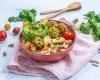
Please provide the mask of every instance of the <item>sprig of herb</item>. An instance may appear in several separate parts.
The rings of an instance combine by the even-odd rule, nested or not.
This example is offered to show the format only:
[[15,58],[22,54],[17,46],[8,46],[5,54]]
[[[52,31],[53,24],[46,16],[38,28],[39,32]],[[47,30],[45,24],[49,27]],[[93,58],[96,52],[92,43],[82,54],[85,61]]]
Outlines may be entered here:
[[86,34],[90,34],[91,33],[95,41],[96,41],[100,40],[100,14],[97,14],[93,11],[89,11],[88,13],[84,15],[86,20],[88,21],[86,23],[82,23],[81,28],[80,26],[80,31]]
[[16,17],[12,17],[8,18],[8,21],[11,22],[23,21],[27,21],[34,22],[35,21],[35,17],[37,13],[35,9],[28,10],[24,9],[19,13],[20,14]]

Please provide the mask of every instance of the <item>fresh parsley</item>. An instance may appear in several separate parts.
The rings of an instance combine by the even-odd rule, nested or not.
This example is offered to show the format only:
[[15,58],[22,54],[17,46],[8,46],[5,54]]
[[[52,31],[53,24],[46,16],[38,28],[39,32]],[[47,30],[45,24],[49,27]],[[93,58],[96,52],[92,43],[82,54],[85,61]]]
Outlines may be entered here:
[[35,20],[35,18],[37,13],[35,9],[28,10],[24,9],[19,13],[20,14],[16,17],[12,17],[8,18],[8,21],[11,22],[24,21],[34,22]]
[[97,14],[93,11],[89,11],[88,13],[84,15],[86,20],[88,21],[86,23],[82,23],[80,29],[80,31],[86,34],[92,34],[93,37],[95,41],[96,41],[100,40],[100,14]]

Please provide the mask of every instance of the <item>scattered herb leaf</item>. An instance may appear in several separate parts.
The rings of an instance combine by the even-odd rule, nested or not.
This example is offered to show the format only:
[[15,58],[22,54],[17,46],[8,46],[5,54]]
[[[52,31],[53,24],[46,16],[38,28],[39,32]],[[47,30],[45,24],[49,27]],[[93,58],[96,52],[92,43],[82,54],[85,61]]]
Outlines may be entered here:
[[99,64],[99,61],[95,60],[90,60],[90,64],[91,63]]
[[77,18],[73,20],[73,23],[76,24],[78,22],[78,18]]
[[4,50],[3,55],[3,57],[7,56],[7,54]]
[[12,43],[8,45],[8,47],[13,48],[14,46],[14,44]]
[[98,50],[98,54],[100,54],[100,47]]
[[91,64],[95,67],[99,67],[99,65],[95,64]]

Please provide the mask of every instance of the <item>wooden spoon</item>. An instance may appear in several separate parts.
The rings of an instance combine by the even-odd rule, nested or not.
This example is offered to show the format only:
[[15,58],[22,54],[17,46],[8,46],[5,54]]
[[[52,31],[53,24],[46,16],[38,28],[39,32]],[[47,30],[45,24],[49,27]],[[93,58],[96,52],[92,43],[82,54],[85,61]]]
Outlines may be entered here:
[[[69,4],[67,8],[64,8],[59,11],[60,10],[54,10],[56,11],[52,10],[54,11],[49,11],[49,12],[50,13],[54,13],[54,14],[51,15],[44,18],[45,19],[50,19],[59,15],[62,13],[63,13],[67,11],[72,11],[77,10],[81,8],[81,3],[79,2],[74,2],[70,4],[70,6]],[[47,14],[48,12],[48,10],[47,12],[43,12]],[[55,13],[53,12],[57,12]]]
[[76,10],[81,8],[81,3],[79,2],[74,2],[70,4],[66,7],[61,9],[53,10],[51,10],[40,12],[40,15],[43,15],[53,13],[63,11],[63,10],[68,11]]

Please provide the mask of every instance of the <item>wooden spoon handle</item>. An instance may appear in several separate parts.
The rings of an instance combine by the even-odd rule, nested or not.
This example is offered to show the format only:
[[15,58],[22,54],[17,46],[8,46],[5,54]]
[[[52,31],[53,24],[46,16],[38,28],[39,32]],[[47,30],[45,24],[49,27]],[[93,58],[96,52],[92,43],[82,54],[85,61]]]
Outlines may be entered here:
[[59,9],[55,10],[51,10],[40,12],[40,15],[43,15],[53,13],[61,11],[63,9]]
[[44,18],[44,19],[48,19],[48,20],[57,16],[66,11],[67,10],[62,10],[60,11],[55,13],[51,15]]

